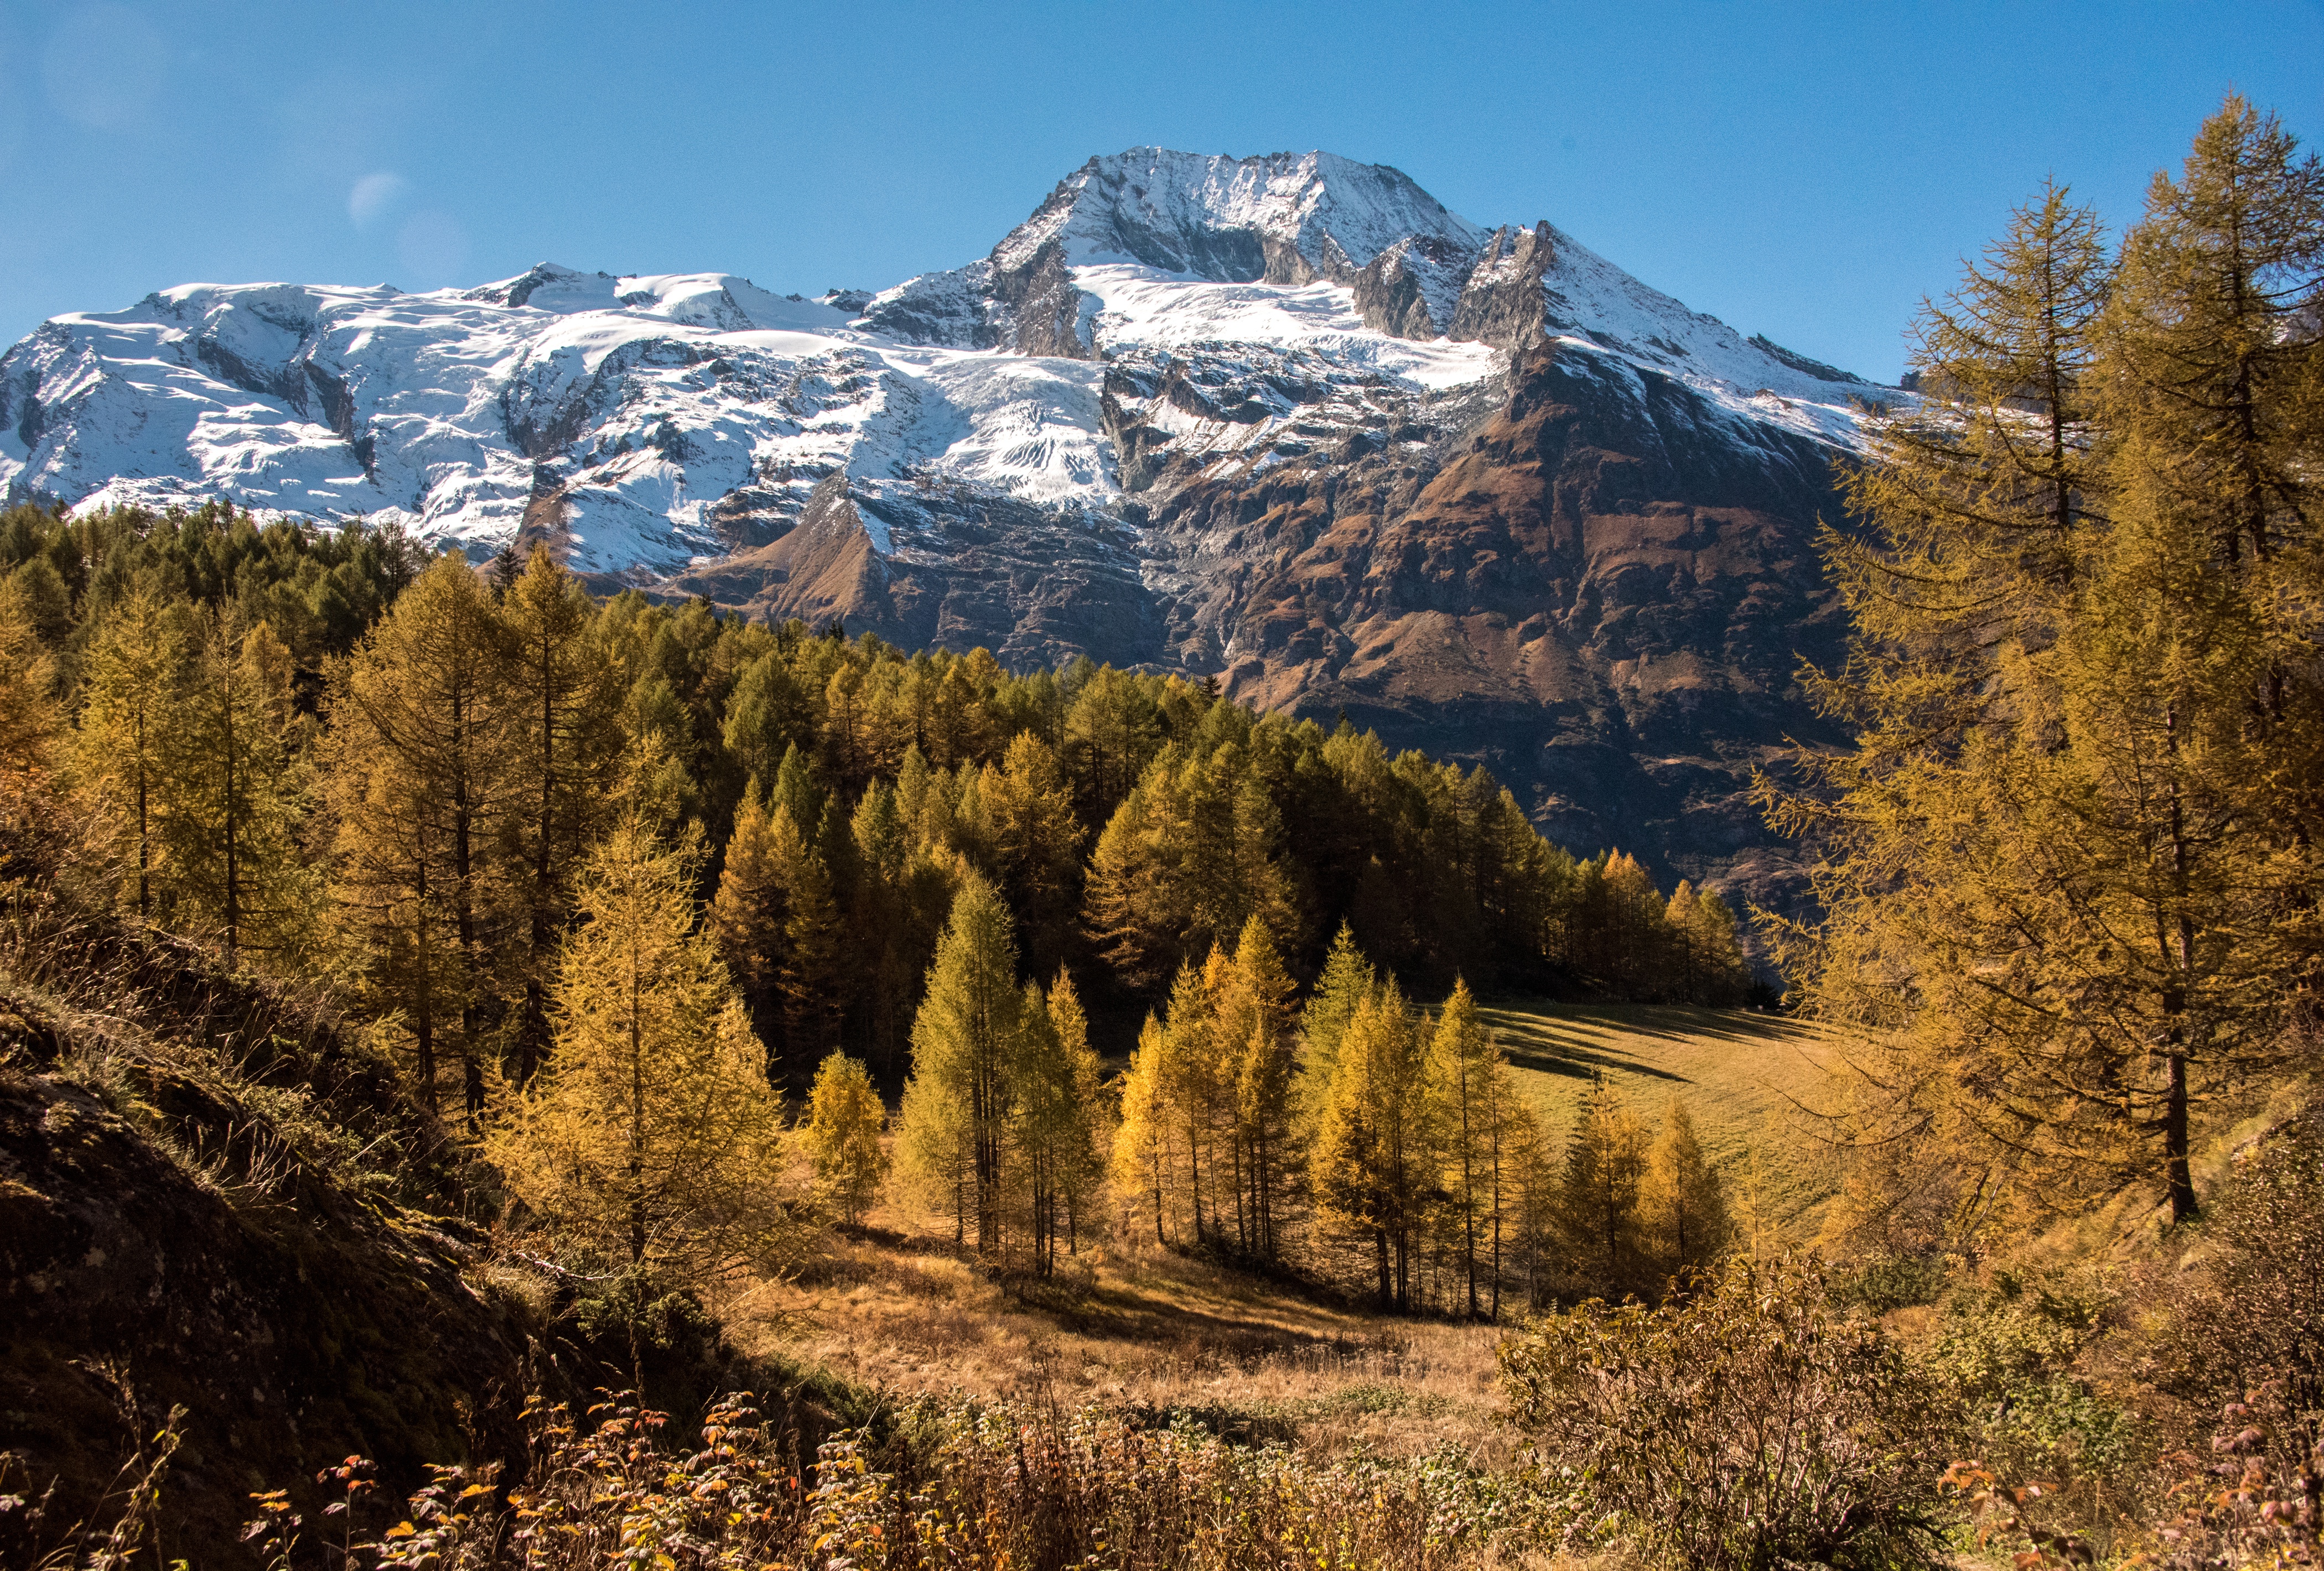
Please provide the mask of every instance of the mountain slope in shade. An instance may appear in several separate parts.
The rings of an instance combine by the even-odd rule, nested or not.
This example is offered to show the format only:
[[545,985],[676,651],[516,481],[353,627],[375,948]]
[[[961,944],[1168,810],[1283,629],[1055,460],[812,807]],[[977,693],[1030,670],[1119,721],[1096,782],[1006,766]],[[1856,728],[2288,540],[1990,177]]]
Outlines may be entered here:
[[1790,681],[1796,657],[1830,653],[1834,629],[1808,543],[1867,400],[1899,397],[1688,310],[1546,225],[1486,229],[1448,211],[1400,171],[1313,152],[1236,160],[1139,148],[1084,164],[982,259],[881,292],[779,297],[730,273],[627,277],[549,265],[471,290],[186,284],[116,312],[56,317],[0,358],[0,481],[11,497],[164,505],[222,495],[262,511],[389,520],[482,560],[512,540],[550,539],[600,578],[771,615],[837,616],[908,645],[986,646],[1020,663],[1091,656],[1219,675],[1234,695],[1276,709],[1379,725],[1391,740],[1489,763],[1557,836],[1583,848],[1618,841],[1677,871],[1782,894],[1783,867],[1738,796],[1748,767],[1787,734],[1817,734]]

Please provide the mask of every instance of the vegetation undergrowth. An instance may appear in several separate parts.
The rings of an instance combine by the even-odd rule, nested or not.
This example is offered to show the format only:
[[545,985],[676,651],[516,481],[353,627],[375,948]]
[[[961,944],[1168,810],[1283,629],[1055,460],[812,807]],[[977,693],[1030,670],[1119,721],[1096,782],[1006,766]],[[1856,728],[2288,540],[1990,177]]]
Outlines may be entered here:
[[[667,1443],[667,1418],[615,1395],[577,1418],[561,1407],[530,1413],[534,1450],[525,1486],[499,1492],[493,1473],[450,1466],[403,1503],[376,1503],[359,1458],[334,1469],[337,1564],[365,1566],[550,1567],[620,1564],[759,1567],[1113,1566],[1121,1568],[1483,1565],[1519,1552],[1534,1537],[1524,1500],[1506,1481],[1436,1455],[1396,1463],[1359,1457],[1317,1465],[1280,1447],[1234,1447],[1188,1423],[1143,1428],[1100,1410],[921,1400],[900,1412],[884,1443],[850,1433],[822,1444],[802,1469],[796,1435],[767,1421],[743,1392],[707,1413],[698,1447]],[[263,1495],[248,1532],[275,1566],[297,1563],[307,1523],[281,1493]]]

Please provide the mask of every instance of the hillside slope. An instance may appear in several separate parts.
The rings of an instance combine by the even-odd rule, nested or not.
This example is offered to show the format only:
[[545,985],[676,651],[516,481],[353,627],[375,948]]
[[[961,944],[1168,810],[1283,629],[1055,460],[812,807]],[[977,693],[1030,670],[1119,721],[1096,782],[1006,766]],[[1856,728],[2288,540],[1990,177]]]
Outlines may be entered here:
[[[373,1458],[398,1496],[425,1480],[425,1464],[457,1457],[523,1466],[522,1405],[536,1392],[564,1401],[635,1380],[625,1336],[591,1332],[578,1280],[513,1268],[463,1216],[494,1205],[448,1132],[410,1099],[393,1070],[317,999],[221,970],[193,946],[87,910],[0,843],[0,896],[11,916],[0,942],[0,1452],[17,1455],[11,1490],[56,1488],[37,1539],[21,1542],[26,1513],[0,1517],[0,1562],[31,1564],[81,1520],[102,1534],[122,1509],[116,1470],[183,1407],[182,1442],[169,1467],[166,1551],[202,1566],[240,1564],[251,1492],[285,1486],[315,1520],[317,1466],[355,1453]],[[672,1407],[759,1377],[734,1364],[710,1326],[656,1320],[645,1352],[648,1385]]]
[[1708,1157],[1718,1166],[1732,1204],[1779,1236],[1803,1240],[1812,1237],[1823,1206],[1837,1190],[1840,1174],[1834,1153],[1817,1145],[1812,1111],[1825,1102],[1836,1045],[1816,1027],[1755,1011],[1637,1005],[1572,1005],[1526,999],[1501,999],[1480,1010],[1545,1127],[1563,1139],[1592,1082],[1602,1077],[1652,1130],[1674,1098],[1686,1109]]

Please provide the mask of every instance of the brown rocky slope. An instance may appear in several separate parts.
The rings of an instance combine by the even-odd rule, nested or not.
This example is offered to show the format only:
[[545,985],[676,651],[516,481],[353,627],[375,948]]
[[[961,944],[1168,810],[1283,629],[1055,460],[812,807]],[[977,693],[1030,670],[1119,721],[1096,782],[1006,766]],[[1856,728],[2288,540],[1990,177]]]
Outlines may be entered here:
[[255,1491],[287,1487],[310,1523],[323,1521],[315,1470],[355,1454],[372,1458],[392,1499],[423,1484],[430,1462],[499,1463],[514,1480],[527,1465],[527,1396],[576,1401],[644,1376],[647,1397],[684,1421],[717,1391],[789,1389],[808,1456],[830,1403],[773,1366],[737,1359],[690,1300],[664,1293],[615,1301],[606,1287],[503,1251],[466,1216],[491,1213],[490,1179],[323,1001],[220,969],[200,951],[132,923],[83,911],[0,832],[0,1566],[32,1565],[73,1544],[77,1522],[101,1540],[125,1508],[124,1459],[153,1455],[152,1438],[181,1407],[180,1442],[162,1480],[161,1564],[183,1556],[198,1567],[255,1563],[238,1540]]
[[[1225,422],[1285,393],[1281,368],[1157,355],[1109,367],[1106,413],[1129,499],[1117,526],[981,498],[952,510],[945,497],[824,483],[798,527],[774,542],[675,580],[668,588],[757,614],[831,620],[910,646],[987,647],[1018,663],[1090,657],[1219,675],[1231,696],[1259,707],[1377,728],[1389,742],[1486,766],[1520,795],[1547,833],[1582,852],[1614,844],[1640,852],[1663,875],[1735,884],[1753,898],[1788,904],[1801,893],[1794,868],[1748,803],[1748,774],[1792,740],[1832,740],[1794,680],[1798,660],[1835,657],[1840,625],[1812,543],[1820,517],[1838,517],[1831,446],[1778,427],[1737,418],[1681,382],[1548,336],[1536,325],[1519,338],[1504,377],[1445,394],[1291,381],[1291,404],[1318,417],[1234,459],[1158,436],[1149,422],[1163,404]],[[887,555],[872,548],[869,512],[895,544]]]

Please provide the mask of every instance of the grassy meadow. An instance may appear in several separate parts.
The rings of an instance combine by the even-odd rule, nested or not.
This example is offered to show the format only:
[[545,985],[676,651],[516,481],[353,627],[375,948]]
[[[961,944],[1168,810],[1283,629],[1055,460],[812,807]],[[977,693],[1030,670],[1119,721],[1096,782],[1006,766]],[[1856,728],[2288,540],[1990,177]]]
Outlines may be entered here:
[[1685,1106],[1708,1155],[1716,1162],[1739,1223],[1783,1236],[1812,1236],[1821,1210],[1838,1187],[1838,1171],[1819,1142],[1813,1110],[1823,1107],[1835,1044],[1815,1028],[1783,1016],[1741,1009],[1609,1004],[1569,1004],[1506,997],[1490,1002],[1480,1011],[1547,1129],[1562,1132],[1572,1126],[1575,1107],[1595,1077],[1604,1077],[1651,1127],[1674,1097]]
[[1501,1424],[1495,1351],[1503,1328],[1387,1317],[1202,1259],[1119,1239],[1086,1241],[1048,1285],[997,1280],[952,1241],[949,1227],[901,1206],[881,1206],[866,1226],[839,1239],[809,1268],[787,1280],[741,1284],[715,1309],[742,1351],[799,1361],[904,1401],[920,1395],[1102,1404],[1151,1415],[1181,1412],[1231,1439],[1293,1441],[1334,1455],[1359,1445],[1376,1455],[1413,1455],[1451,1440],[1480,1463],[1505,1460],[1512,1438]]
[[[735,1285],[715,1309],[742,1349],[817,1364],[847,1381],[896,1393],[1102,1403],[1150,1412],[1184,1411],[1231,1438],[1295,1440],[1305,1447],[1411,1455],[1451,1440],[1482,1464],[1499,1460],[1509,1446],[1494,1356],[1503,1328],[1395,1316],[1096,1228],[1048,1285],[998,1281],[954,1243],[950,1221],[892,1196],[796,1276]],[[1799,1105],[1815,1106],[1831,1046],[1814,1031],[1775,1015],[1705,1008],[1569,1005],[1504,998],[1483,1010],[1529,1098],[1560,1140],[1592,1074],[1606,1075],[1652,1125],[1673,1094],[1684,1101],[1739,1213],[1773,1234],[1807,1236],[1833,1181]]]

